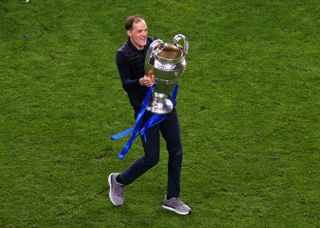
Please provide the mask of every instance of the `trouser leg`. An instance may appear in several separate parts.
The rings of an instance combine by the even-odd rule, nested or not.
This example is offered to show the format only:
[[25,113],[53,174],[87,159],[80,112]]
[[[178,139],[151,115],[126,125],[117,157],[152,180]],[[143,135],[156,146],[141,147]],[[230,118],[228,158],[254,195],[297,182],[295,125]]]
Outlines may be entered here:
[[160,123],[160,128],[162,135],[166,141],[167,147],[169,153],[168,168],[168,175],[167,194],[167,198],[178,197],[180,193],[180,181],[182,161],[182,147],[180,131],[178,119],[176,111],[174,109],[168,116],[164,121]]
[[121,173],[119,178],[123,184],[127,185],[131,183],[136,179],[146,172],[148,170],[158,163],[160,155],[160,140],[159,125],[156,125],[151,128],[149,128],[146,132],[146,137],[147,141],[145,142],[142,136],[141,138],[144,150],[144,156],[137,160],[129,167],[123,172]]

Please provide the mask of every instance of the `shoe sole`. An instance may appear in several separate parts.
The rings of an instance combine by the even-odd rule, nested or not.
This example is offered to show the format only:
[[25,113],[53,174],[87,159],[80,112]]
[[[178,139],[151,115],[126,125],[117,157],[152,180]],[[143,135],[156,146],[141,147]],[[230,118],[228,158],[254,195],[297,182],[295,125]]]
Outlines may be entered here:
[[162,204],[162,208],[163,208],[170,211],[174,212],[180,215],[187,215],[191,213],[191,211],[187,212],[182,212],[178,211],[175,209],[174,208],[163,205]]
[[118,204],[115,202],[113,200],[111,196],[111,179],[113,174],[110,174],[108,178],[109,190],[109,196],[110,200],[114,206],[120,206],[123,204]]

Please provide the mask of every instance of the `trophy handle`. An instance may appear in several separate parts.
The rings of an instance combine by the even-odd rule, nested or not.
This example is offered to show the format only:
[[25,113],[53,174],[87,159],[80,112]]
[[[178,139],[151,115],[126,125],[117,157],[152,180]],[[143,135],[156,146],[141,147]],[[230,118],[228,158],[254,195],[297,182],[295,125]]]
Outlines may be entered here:
[[150,45],[147,51],[145,58],[145,67],[149,66],[147,65],[153,65],[150,62],[150,60],[152,57],[154,55],[162,51],[162,50],[164,46],[164,42],[162,40],[158,39],[156,40],[154,40]]
[[181,34],[177,34],[173,39],[173,43],[177,46],[178,46],[178,42],[181,40],[183,40],[184,43],[183,48],[184,55],[187,55],[189,50],[189,45],[188,40],[185,36]]

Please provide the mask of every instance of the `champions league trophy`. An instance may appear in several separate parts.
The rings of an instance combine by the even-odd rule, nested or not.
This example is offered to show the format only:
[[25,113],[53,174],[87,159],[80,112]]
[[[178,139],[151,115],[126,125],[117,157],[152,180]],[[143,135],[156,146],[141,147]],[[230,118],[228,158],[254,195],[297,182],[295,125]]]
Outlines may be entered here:
[[[178,79],[186,67],[186,57],[188,53],[189,46],[187,38],[181,34],[177,34],[173,39],[172,43],[164,43],[162,40],[158,39],[152,42],[146,54],[145,61],[145,70],[146,74],[152,70],[155,78],[155,86],[153,87],[152,98],[148,105],[147,110],[153,113],[158,114],[165,114],[169,113],[173,110],[174,106],[172,102],[169,97],[173,89],[177,84]],[[179,40],[183,40],[183,47],[178,44]]]

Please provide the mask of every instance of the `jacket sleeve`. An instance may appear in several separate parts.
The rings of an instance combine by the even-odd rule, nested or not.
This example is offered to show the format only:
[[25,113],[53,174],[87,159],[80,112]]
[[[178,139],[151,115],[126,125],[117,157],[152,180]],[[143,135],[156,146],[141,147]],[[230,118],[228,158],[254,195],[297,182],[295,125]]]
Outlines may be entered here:
[[130,67],[129,62],[126,56],[120,51],[119,50],[116,54],[116,62],[118,70],[122,83],[122,87],[123,87],[125,91],[130,92],[138,91],[142,91],[145,89],[139,83],[139,79],[132,79],[130,76]]

